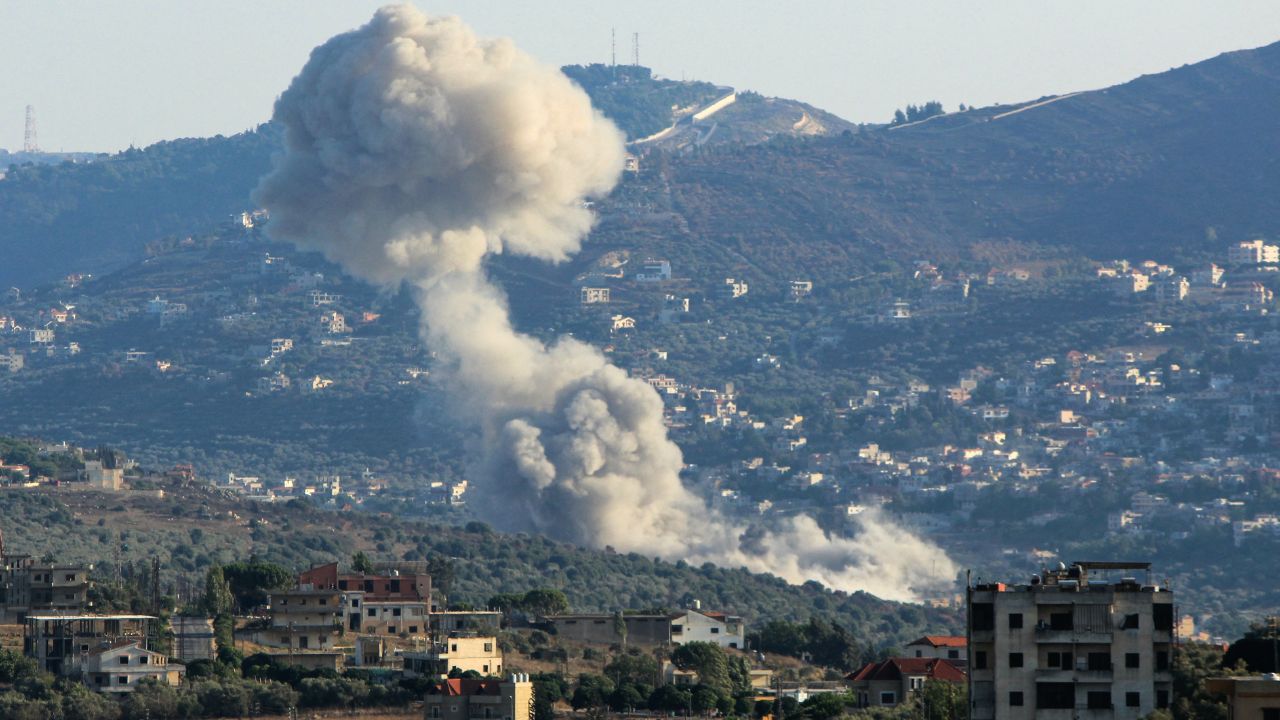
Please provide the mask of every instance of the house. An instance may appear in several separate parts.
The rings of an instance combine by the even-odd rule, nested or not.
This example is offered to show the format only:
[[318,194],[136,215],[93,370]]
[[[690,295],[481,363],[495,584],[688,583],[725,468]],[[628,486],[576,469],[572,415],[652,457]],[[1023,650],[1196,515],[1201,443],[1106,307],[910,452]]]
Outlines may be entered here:
[[1266,244],[1261,238],[1250,241],[1240,242],[1227,248],[1228,265],[1244,265],[1275,264],[1280,263],[1280,246]]
[[484,676],[501,675],[503,671],[503,655],[495,636],[460,636],[456,634],[434,644],[429,649],[408,651],[402,654],[405,677],[427,677],[443,679],[455,671],[459,673],[474,671]]
[[798,301],[811,295],[813,290],[813,285],[812,281],[804,280],[790,280],[789,292],[790,298],[794,301]]
[[964,683],[967,679],[964,671],[947,659],[922,658],[895,658],[876,663],[869,663],[846,677],[845,681],[855,696],[858,707],[891,707],[899,705],[909,700],[911,694],[922,690],[927,680],[956,683]]
[[907,645],[905,649],[909,657],[920,658],[945,659],[961,664],[965,662],[966,657],[967,639],[963,636],[926,635]]
[[595,304],[608,304],[611,300],[611,292],[610,288],[604,287],[589,287],[585,286],[580,289],[580,304],[584,305]]
[[622,315],[613,315],[611,318],[611,331],[616,332],[622,330],[630,330],[636,328],[636,322],[634,318]]
[[77,613],[88,607],[89,574],[93,566],[39,563],[29,555],[6,552],[0,535],[0,620],[21,623],[30,613]]
[[11,373],[15,373],[23,369],[25,365],[25,357],[12,348],[10,348],[7,354],[0,354],[0,369],[8,370]]
[[319,319],[320,328],[330,334],[339,334],[349,332],[344,315],[336,311],[330,311],[321,315]]
[[506,680],[492,679],[447,679],[429,689],[424,699],[424,720],[533,720],[534,687],[527,674],[514,674]]
[[1271,720],[1280,714],[1280,676],[1272,673],[1252,676],[1207,678],[1203,683],[1209,693],[1226,696],[1228,708],[1227,716],[1233,720]]
[[718,612],[702,612],[695,609],[686,612],[671,619],[670,624],[671,641],[675,644],[694,642],[708,642],[727,648],[745,648],[745,625],[741,617]]
[[307,294],[308,301],[311,307],[317,307],[335,304],[340,300],[342,296],[338,294],[328,293],[318,290],[313,290]]
[[298,575],[298,587],[334,590],[347,593],[342,622],[346,629],[368,635],[420,637],[428,634],[432,592],[431,577],[424,572],[402,572],[398,569],[391,574],[340,573],[336,562],[314,567]]
[[[63,677],[80,678],[90,668],[110,668],[112,658],[116,658],[115,666],[142,666],[140,659],[146,653],[148,667],[168,666],[167,657],[148,654],[155,651],[161,641],[160,622],[157,617],[141,615],[95,615],[66,613],[68,614],[28,615],[24,622],[23,650],[25,655],[35,661],[39,670]],[[107,665],[101,663],[104,652],[98,652],[96,661],[91,660],[91,653],[108,649],[122,649],[132,645],[137,647],[133,650],[107,655]],[[122,655],[129,657],[131,662],[125,663],[117,659]],[[152,663],[152,658],[164,661]]]
[[258,378],[256,386],[258,392],[264,394],[285,391],[291,386],[291,382],[290,378],[282,373],[278,372],[265,377]]
[[660,259],[647,259],[642,262],[640,270],[632,278],[637,282],[645,283],[648,282],[662,282],[671,280],[672,276],[671,264],[668,260]]
[[172,686],[179,685],[186,670],[184,665],[170,662],[166,655],[144,648],[140,640],[122,639],[89,650],[83,659],[82,674],[83,682],[92,689],[104,693],[132,693],[143,680],[153,680]]
[[721,296],[731,299],[739,298],[749,293],[749,286],[746,280],[739,281],[732,278],[725,278],[720,290]]
[[622,644],[624,636],[620,631],[625,628],[625,641],[631,645],[664,645],[672,642],[672,617],[665,614],[626,614],[570,614],[550,616],[546,618],[555,630],[555,634],[559,639],[594,644]]
[[85,478],[89,486],[94,488],[117,491],[123,489],[123,468],[116,466],[114,462],[112,467],[107,467],[102,460],[85,460]]

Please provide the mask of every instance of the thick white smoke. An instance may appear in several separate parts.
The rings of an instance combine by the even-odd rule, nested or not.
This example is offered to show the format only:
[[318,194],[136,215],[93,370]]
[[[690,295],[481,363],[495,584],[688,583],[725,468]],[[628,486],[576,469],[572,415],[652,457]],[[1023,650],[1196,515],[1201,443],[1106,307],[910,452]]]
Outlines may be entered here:
[[506,529],[529,529],[581,544],[771,572],[792,581],[818,580],[826,585],[900,599],[913,598],[917,589],[952,581],[955,567],[939,549],[871,514],[854,540],[828,537],[810,517],[788,519],[767,531],[722,517],[681,483],[681,451],[666,435],[660,398],[651,388],[608,363],[597,349],[569,338],[547,345],[512,328],[505,298],[483,272],[484,257],[504,251],[556,262],[575,252],[594,220],[583,200],[608,193],[621,175],[624,137],[561,72],[536,62],[506,40],[479,39],[457,18],[428,18],[409,5],[379,9],[369,24],[321,44],[275,106],[275,120],[285,127],[286,150],[256,191],[256,200],[271,211],[271,236],[321,251],[354,275],[385,286],[412,284],[423,312],[425,340],[441,356],[456,412],[481,432],[475,489],[488,516]]

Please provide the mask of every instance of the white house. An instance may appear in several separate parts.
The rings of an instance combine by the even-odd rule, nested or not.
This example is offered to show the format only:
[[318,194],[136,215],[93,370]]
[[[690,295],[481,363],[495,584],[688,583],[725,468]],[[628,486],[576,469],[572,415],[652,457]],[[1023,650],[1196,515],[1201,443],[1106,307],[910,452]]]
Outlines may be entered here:
[[696,610],[691,610],[671,619],[671,637],[674,644],[693,642],[709,642],[728,648],[745,648],[745,625],[741,617],[717,612],[703,612]]
[[160,653],[144,649],[137,641],[122,640],[88,652],[83,667],[83,679],[90,688],[102,693],[120,693],[133,692],[142,680],[151,679],[177,687],[185,671],[184,665],[170,663],[168,657]]

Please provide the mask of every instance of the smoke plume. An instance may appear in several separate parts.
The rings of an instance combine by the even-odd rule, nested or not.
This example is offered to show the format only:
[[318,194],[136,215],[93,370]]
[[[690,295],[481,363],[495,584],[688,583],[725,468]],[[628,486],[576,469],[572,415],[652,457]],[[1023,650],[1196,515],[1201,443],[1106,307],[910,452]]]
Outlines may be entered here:
[[505,296],[487,279],[483,265],[487,255],[507,252],[558,263],[577,251],[594,218],[583,201],[609,193],[622,171],[625,138],[561,72],[536,62],[505,39],[479,39],[458,18],[429,18],[408,5],[382,8],[367,25],[321,44],[276,104],[274,118],[285,127],[286,149],[256,190],[256,201],[271,211],[270,235],[323,253],[353,275],[389,288],[409,282],[422,309],[424,339],[439,356],[456,412],[478,433],[474,488],[484,513],[502,528],[537,532],[586,545],[770,572],[792,581],[817,580],[829,586],[906,600],[920,588],[951,581],[955,568],[940,550],[871,513],[854,539],[831,538],[809,517],[785,519],[766,531],[723,517],[681,483],[682,452],[667,436],[660,397],[648,386],[608,363],[599,350],[567,337],[548,346],[512,327]]

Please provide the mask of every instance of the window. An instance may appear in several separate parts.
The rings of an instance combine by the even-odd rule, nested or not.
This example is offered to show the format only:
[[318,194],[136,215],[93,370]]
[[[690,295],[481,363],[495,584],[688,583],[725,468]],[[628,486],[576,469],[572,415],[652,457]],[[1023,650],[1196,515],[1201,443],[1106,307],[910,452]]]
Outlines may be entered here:
[[1088,709],[1108,709],[1112,707],[1110,693],[1106,691],[1089,691],[1087,694],[1086,705]]
[[307,649],[309,646],[309,640],[308,636],[299,636],[299,648],[303,649]]
[[1020,707],[1024,705],[1024,697],[1022,691],[1011,691],[1009,694],[1009,706]]
[[948,652],[948,659],[958,659],[960,654],[958,650],[954,649],[950,649]]
[[1140,625],[1140,615],[1136,613],[1131,614],[1126,614],[1120,629],[1139,629]]
[[1009,629],[1021,629],[1023,626],[1023,615],[1020,613],[1010,613],[1008,616],[1008,625]]
[[456,643],[451,645],[451,652],[455,652],[454,653],[458,652],[458,646]]
[[370,617],[376,617],[376,609],[374,608],[367,608],[367,616]]
[[416,626],[409,626],[408,628],[408,632],[412,634],[414,634],[418,632],[418,627]]
[[922,656],[922,651],[920,650],[916,650],[915,653],[915,657],[917,658],[921,658]]
[[1280,720],[1280,708],[1262,708],[1262,720]]
[[1102,652],[1090,652],[1087,656],[1087,669],[1090,671],[1106,671],[1111,669],[1110,653]]
[[327,605],[327,598],[320,598],[318,602],[319,602],[319,605],[323,605],[321,606]]
[[357,598],[352,598],[351,601],[351,607],[354,608],[359,608],[360,606],[360,600]]
[[348,580],[338,580],[338,588],[341,590],[348,590]]
[[1158,604],[1153,606],[1153,622],[1155,630],[1167,631],[1171,631],[1173,627],[1173,608],[1171,604]]
[[76,575],[74,574],[66,574],[65,577],[65,581],[72,582],[76,581]]
[[129,677],[126,675],[118,676],[117,681],[119,685],[125,685],[129,684]]
[[710,628],[710,633],[713,634],[719,634],[720,630],[721,629],[717,627],[714,627]]
[[129,658],[126,654],[119,657],[119,664],[124,665],[129,665]]
[[366,580],[363,582],[364,592],[374,592],[374,585],[372,580]]
[[1074,626],[1073,619],[1073,614],[1070,612],[1052,613],[1050,616],[1050,629],[1056,631],[1072,630]]
[[1140,665],[1139,653],[1125,653],[1125,664],[1126,668],[1138,668]]
[[1125,696],[1126,700],[1126,707],[1140,707],[1140,692],[1126,692]]
[[1011,668],[1019,668],[1023,667],[1023,654],[1019,652],[1020,653],[1010,653],[1008,659],[1008,666]]
[[139,658],[139,664],[144,665],[150,664],[149,663],[149,657],[145,655],[144,655]]
[[892,692],[880,692],[880,705],[892,705],[896,704],[896,693]]
[[489,666],[487,665],[483,665],[483,672],[487,674],[489,671]]
[[974,603],[972,606],[972,630],[994,630],[994,605],[991,603]]
[[1168,651],[1157,651],[1156,656],[1156,671],[1169,671],[1169,655]]
[[673,624],[671,627],[671,631],[673,635],[680,634],[682,633],[682,624]]
[[390,592],[397,593],[401,592],[401,580],[392,580],[390,583]]
[[1169,690],[1157,690],[1156,695],[1156,705],[1158,709],[1165,709],[1169,707]]
[[1051,652],[1047,653],[1047,664],[1049,668],[1068,670],[1072,670],[1072,653],[1068,652]]
[[1036,690],[1036,708],[1041,709],[1073,709],[1075,700],[1074,682],[1048,682],[1046,683],[1037,683]]
[[440,710],[439,706],[432,706],[431,711],[431,718],[436,719],[440,718]]
[[974,654],[974,663],[975,669],[987,669],[987,655],[985,651],[976,651]]
[[492,652],[493,650],[493,644],[488,642],[487,642],[483,644],[484,652]]
[[401,609],[399,608],[394,608],[392,611],[392,615],[395,617],[400,617],[402,613]]

